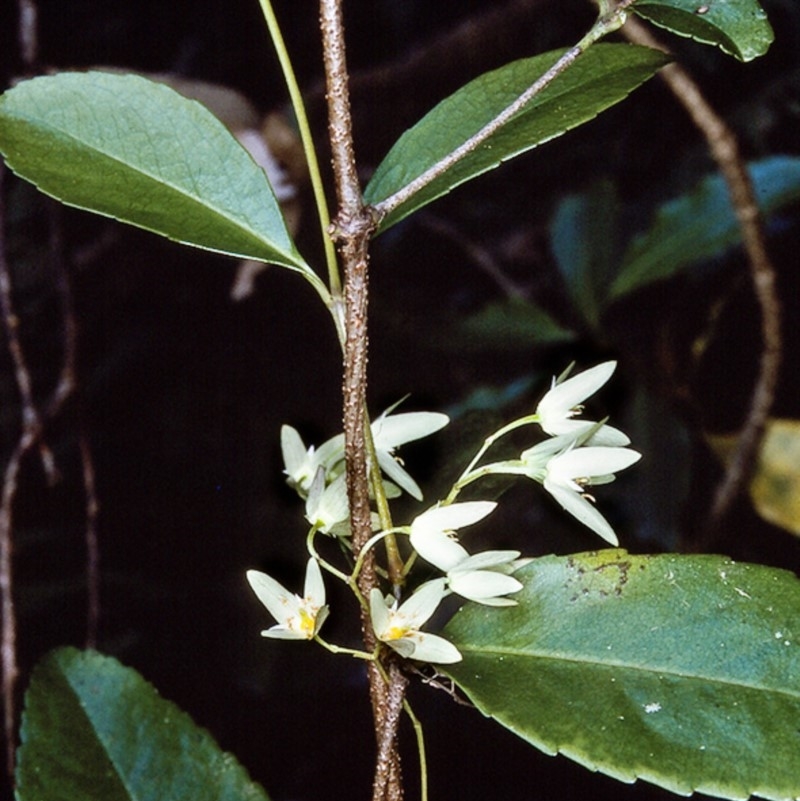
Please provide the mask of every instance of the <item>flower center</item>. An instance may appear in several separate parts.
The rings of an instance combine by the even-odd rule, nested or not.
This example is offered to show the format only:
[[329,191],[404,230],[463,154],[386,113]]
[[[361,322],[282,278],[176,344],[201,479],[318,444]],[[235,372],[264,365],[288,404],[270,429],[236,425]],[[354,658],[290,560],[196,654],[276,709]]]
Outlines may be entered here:
[[299,624],[297,628],[309,639],[313,639],[315,631],[317,614],[316,610],[309,610],[302,608],[299,613]]

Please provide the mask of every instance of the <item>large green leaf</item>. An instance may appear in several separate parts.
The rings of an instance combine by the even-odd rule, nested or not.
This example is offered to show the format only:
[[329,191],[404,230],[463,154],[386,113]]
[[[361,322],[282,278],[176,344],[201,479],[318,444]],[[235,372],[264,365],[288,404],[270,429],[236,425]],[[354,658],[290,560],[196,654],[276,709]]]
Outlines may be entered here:
[[267,796],[230,754],[222,752],[208,733],[195,725],[188,715],[161,697],[138,673],[99,653],[66,648],[51,653],[36,667],[26,696],[17,769],[17,801],[215,801],[268,801]]
[[[623,44],[600,44],[592,47],[527,105],[524,110],[484,143],[389,214],[382,222],[379,230],[383,230],[462,183],[593,118],[602,111],[623,99],[667,62],[667,58],[657,51]],[[388,198],[441,160],[483,128],[558,60],[563,51],[554,51],[534,57],[517,61],[477,78],[440,103],[412,128],[403,134],[378,167],[365,191],[366,203],[375,204]]]
[[0,150],[13,170],[48,194],[68,204],[127,222],[183,243],[236,256],[271,262],[306,272],[310,270],[294,246],[265,173],[208,109],[164,85],[133,75],[89,72],[60,74],[24,81],[0,97]]
[[800,582],[789,572],[734,562],[719,556],[633,556],[621,550],[538,559],[516,574],[526,587],[516,595],[520,606],[497,610],[468,603],[443,632],[461,651],[465,660],[446,669],[479,709],[546,753],[560,752],[590,768],[628,782],[641,778],[683,795],[695,790],[723,798],[743,799],[754,793],[767,799],[797,799],[800,792]]
[[681,36],[689,37],[699,42],[715,45],[742,61],[748,61],[765,54],[774,38],[774,34],[766,15],[757,0],[637,0],[632,9],[646,19]]
[[[658,211],[651,227],[633,240],[623,257],[619,272],[610,289],[609,298],[614,299],[653,282],[671,277],[689,266],[718,255],[741,241],[741,231],[731,204],[729,192],[722,176],[716,174],[706,178],[692,191],[666,203]],[[783,206],[800,198],[800,158],[777,155],[749,165],[754,191],[763,215],[768,216]]]

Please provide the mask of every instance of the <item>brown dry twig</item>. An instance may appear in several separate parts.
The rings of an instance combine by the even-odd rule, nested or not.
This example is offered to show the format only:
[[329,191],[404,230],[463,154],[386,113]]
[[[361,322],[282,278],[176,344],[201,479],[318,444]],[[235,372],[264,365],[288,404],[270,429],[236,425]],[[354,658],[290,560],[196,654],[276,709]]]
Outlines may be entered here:
[[[21,431],[4,471],[0,502],[0,600],[2,607],[1,657],[4,716],[3,725],[6,744],[6,769],[13,785],[16,736],[16,686],[19,674],[17,651],[17,623],[14,599],[13,564],[14,510],[21,472],[27,456],[37,449],[46,476],[51,484],[59,479],[53,455],[43,438],[47,424],[61,412],[66,401],[74,395],[76,387],[77,325],[69,278],[63,258],[60,210],[51,204],[49,211],[50,235],[50,260],[55,272],[55,282],[61,303],[63,355],[56,387],[40,412],[34,397],[33,384],[18,331],[19,321],[14,305],[11,267],[8,261],[5,237],[5,165],[0,161],[0,309],[20,403]],[[96,528],[98,509],[93,463],[85,432],[81,429],[79,439],[86,512],[87,578],[88,587],[87,646],[95,645],[99,612],[99,553]],[[34,73],[38,59],[37,8],[34,0],[19,0],[18,39],[21,59],[26,73]]]
[[[698,85],[686,69],[673,62],[658,73],[707,140],[710,152],[725,179],[740,228],[756,298],[761,310],[761,328],[763,344],[758,380],[754,389],[746,421],[741,431],[733,457],[717,489],[700,538],[691,544],[692,549],[705,550],[712,545],[721,522],[751,476],[775,394],[779,375],[782,349],[781,306],[778,294],[776,273],[767,251],[763,222],[745,161],[741,155],[735,134],[705,99]],[[634,18],[629,18],[622,31],[631,42],[669,52],[644,25]]]

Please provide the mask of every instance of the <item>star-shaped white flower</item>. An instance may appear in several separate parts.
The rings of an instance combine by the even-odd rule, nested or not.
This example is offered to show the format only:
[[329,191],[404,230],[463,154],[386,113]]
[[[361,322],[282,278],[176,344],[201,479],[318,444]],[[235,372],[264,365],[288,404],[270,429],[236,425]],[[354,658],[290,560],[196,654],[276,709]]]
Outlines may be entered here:
[[310,488],[306,503],[306,519],[317,531],[335,536],[347,536],[351,533],[348,524],[349,510],[345,480],[345,475],[341,474],[332,482],[326,486],[324,468],[319,467]]
[[[596,424],[592,421],[571,419],[582,412],[582,405],[585,400],[603,386],[610,378],[616,367],[616,361],[608,361],[561,381],[554,379],[551,389],[546,393],[537,406],[536,412],[542,429],[549,434],[578,436]],[[630,440],[624,433],[610,426],[604,425],[593,434],[591,445],[622,446],[629,444]]]
[[[330,468],[332,460],[339,460],[337,438],[327,441],[318,450],[311,446],[306,448],[298,432],[292,427],[284,424],[281,429],[281,446],[284,463],[284,470],[289,485],[296,490],[301,497],[306,498],[316,475],[320,467],[327,472]],[[341,446],[341,457],[343,460],[343,436]]]
[[588,446],[567,449],[556,454],[549,459],[544,470],[543,486],[565,510],[594,531],[605,540],[614,546],[618,545],[618,540],[611,526],[593,504],[591,498],[586,493],[587,487],[608,483],[614,480],[614,473],[631,466],[641,458],[641,454],[631,449],[619,447],[601,447]]
[[307,565],[303,598],[290,592],[268,574],[253,570],[246,571],[247,580],[258,598],[276,620],[278,624],[261,632],[262,636],[271,638],[309,640],[316,636],[328,615],[325,589],[320,569],[316,560],[311,558]]
[[497,503],[477,501],[453,504],[428,510],[417,517],[411,524],[410,540],[417,553],[427,561],[446,573],[448,586],[452,592],[479,603],[492,606],[507,606],[516,605],[516,601],[502,596],[519,591],[523,585],[510,574],[530,560],[519,560],[520,551],[487,551],[472,555],[454,538],[456,530],[479,521],[492,512]]
[[464,527],[474,524],[489,515],[497,506],[496,502],[480,501],[473,501],[432,508],[422,513],[413,520],[410,527],[410,541],[415,550],[427,561],[446,572],[453,568],[465,559],[470,554],[455,540],[455,532]]
[[[394,451],[402,445],[427,436],[443,428],[450,421],[446,414],[431,412],[414,412],[391,414],[395,407],[391,407],[372,422],[371,429],[378,462],[384,473],[397,485],[418,500],[422,500],[422,493],[418,485],[402,466]],[[307,449],[297,431],[290,426],[284,425],[281,430],[281,445],[288,482],[303,498],[307,497],[314,479],[320,466],[325,472],[326,483],[330,483],[342,474],[345,455],[344,434],[339,434],[326,441],[317,450],[312,446]],[[387,484],[389,494],[395,488]]]
[[411,412],[392,415],[389,409],[372,422],[371,427],[378,463],[387,477],[417,500],[423,500],[421,489],[395,456],[395,451],[399,446],[425,437],[441,429],[450,422],[446,414],[431,412]]
[[462,656],[454,645],[442,637],[420,631],[421,627],[426,623],[433,614],[446,593],[444,579],[437,579],[424,584],[401,605],[390,596],[386,599],[378,589],[372,589],[369,597],[371,621],[377,638],[404,657],[436,664],[448,664],[461,661]]

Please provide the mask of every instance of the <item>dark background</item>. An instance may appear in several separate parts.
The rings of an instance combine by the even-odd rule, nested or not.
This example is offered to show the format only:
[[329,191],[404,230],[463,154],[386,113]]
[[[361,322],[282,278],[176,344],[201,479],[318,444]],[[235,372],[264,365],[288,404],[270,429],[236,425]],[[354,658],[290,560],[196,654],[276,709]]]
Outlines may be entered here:
[[[82,430],[91,444],[100,500],[101,600],[99,648],[136,668],[233,751],[276,801],[368,796],[372,752],[364,676],[351,664],[304,647],[261,640],[266,617],[242,580],[246,568],[257,567],[298,588],[303,559],[301,506],[282,482],[278,435],[286,421],[317,443],[339,431],[339,364],[331,325],[311,292],[297,277],[273,268],[259,277],[254,296],[235,304],[228,295],[238,265],[231,260],[185,249],[77,211],[61,211],[16,180],[8,188],[15,296],[38,399],[52,392],[64,346],[48,241],[54,218],[59,219],[79,327],[79,393],[47,428],[62,480],[49,487],[35,458],[26,460],[18,494],[15,563],[23,684],[36,660],[55,645],[84,643],[86,623],[84,502],[77,442]],[[612,356],[621,362],[600,412],[631,420],[631,397],[642,386],[667,410],[663,430],[648,431],[663,450],[646,452],[641,468],[649,494],[624,481],[606,506],[626,547],[635,552],[689,547],[721,473],[700,432],[735,430],[746,414],[760,346],[758,317],[742,255],[736,251],[693,275],[641,293],[607,316],[601,338],[586,329],[571,308],[549,250],[547,224],[560,198],[606,177],[614,181],[635,225],[636,208],[662,201],[711,168],[702,142],[662,84],[653,80],[618,109],[458,190],[376,242],[372,271],[371,405],[375,413],[411,392],[405,408],[460,409],[482,389],[511,400],[457,416],[456,433],[404,452],[414,475],[432,477],[459,439],[532,407],[549,377],[574,359],[584,366]],[[442,98],[487,68],[575,41],[592,20],[589,4],[575,1],[347,0],[357,153],[365,181],[398,135]],[[255,0],[193,3],[146,0],[40,0],[40,68],[112,65],[144,71],[169,71],[238,88],[266,111],[283,105],[285,92]],[[533,751],[517,738],[427,687],[415,686],[411,695],[426,727],[432,799],[661,799],[669,795],[645,784],[627,786]],[[747,66],[687,41],[670,40],[716,106],[737,130],[747,157],[800,153],[800,11],[793,0],[763,0],[778,35],[769,55]],[[504,293],[459,238],[486,249],[503,271],[579,337],[567,346],[541,346],[535,341],[466,346],[452,327]],[[549,502],[524,485],[508,492],[505,515],[518,524],[506,543],[533,555],[597,548],[597,538],[556,514]],[[769,238],[785,304],[787,346],[775,415],[798,418],[796,254],[800,217],[795,206],[772,221]],[[324,136],[320,51],[314,2],[275,2],[320,143]],[[712,549],[743,559],[799,569],[798,539],[762,522],[742,499]],[[6,459],[18,436],[19,410],[8,355],[0,353],[0,441]],[[3,79],[21,73],[11,0],[0,11]],[[693,361],[692,346],[721,302],[723,308],[701,365]],[[312,209],[307,203],[299,248],[309,258],[319,258]],[[410,799],[416,796],[413,739],[406,736]],[[333,641],[355,640],[334,618],[326,631]],[[519,399],[504,390],[521,381],[535,382]],[[468,23],[456,47],[448,35]]]

